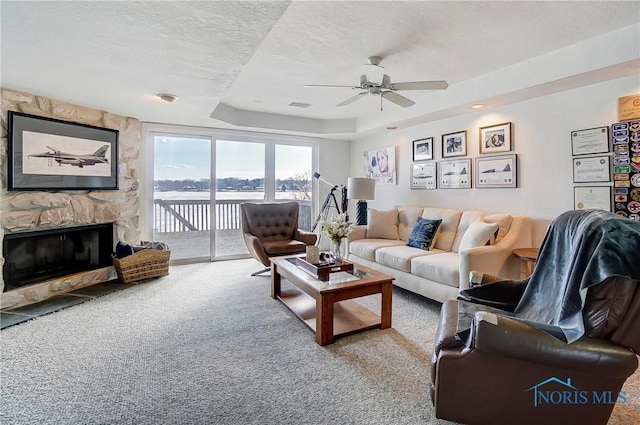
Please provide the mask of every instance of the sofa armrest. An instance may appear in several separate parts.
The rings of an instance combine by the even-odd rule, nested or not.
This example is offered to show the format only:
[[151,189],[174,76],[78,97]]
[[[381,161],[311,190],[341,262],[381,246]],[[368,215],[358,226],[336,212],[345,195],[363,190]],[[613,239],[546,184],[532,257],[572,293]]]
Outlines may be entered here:
[[346,246],[346,250],[347,254],[350,254],[350,249],[349,244],[354,241],[364,239],[366,238],[366,234],[367,226],[365,225],[355,225],[352,232],[348,234],[347,239]]
[[[519,278],[520,261],[512,257],[512,251],[517,248],[530,247],[532,243],[532,222],[529,216],[513,216],[513,220],[509,231],[500,242],[496,244],[473,248],[460,252],[459,265],[459,287],[461,290],[470,288],[468,277],[471,271],[476,270],[495,275],[513,279]],[[517,272],[508,269],[510,268],[505,266],[511,261],[515,266],[511,268],[517,269]]]
[[354,226],[353,230],[347,237],[347,243],[357,240],[364,239],[366,238],[366,234],[367,226],[365,225],[358,225]]
[[472,324],[471,346],[470,348],[494,355],[516,359],[531,363],[548,365],[548,366],[591,373],[595,368],[601,373],[625,378],[631,375],[636,369],[638,365],[638,359],[632,351],[603,339],[584,337],[570,344],[561,341],[547,333],[512,318],[481,312],[476,314]]
[[512,254],[512,249],[506,247],[501,245],[502,241],[499,244],[477,247],[466,250],[459,253],[459,288],[462,290],[471,288],[468,278],[472,270],[480,270],[484,273],[500,276],[504,264]]

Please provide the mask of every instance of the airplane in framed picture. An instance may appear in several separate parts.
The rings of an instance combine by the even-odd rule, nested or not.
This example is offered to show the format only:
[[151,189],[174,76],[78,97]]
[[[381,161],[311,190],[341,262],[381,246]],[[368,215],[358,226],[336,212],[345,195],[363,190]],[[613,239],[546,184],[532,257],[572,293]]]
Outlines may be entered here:
[[97,164],[108,164],[108,159],[106,158],[106,154],[111,145],[104,145],[92,154],[79,154],[62,152],[50,146],[46,147],[51,150],[47,152],[27,155],[30,157],[45,158],[49,158],[49,166],[52,166],[54,160],[59,166],[66,165],[75,166],[81,168],[85,166],[91,166]]

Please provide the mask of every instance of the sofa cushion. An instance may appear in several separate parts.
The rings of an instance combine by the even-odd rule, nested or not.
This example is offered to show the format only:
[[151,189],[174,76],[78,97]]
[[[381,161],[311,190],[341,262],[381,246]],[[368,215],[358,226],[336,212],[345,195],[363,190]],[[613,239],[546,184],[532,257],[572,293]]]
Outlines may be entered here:
[[456,231],[462,212],[462,211],[453,209],[431,208],[424,208],[422,218],[429,219],[442,219],[442,222],[440,226],[440,230],[434,247],[435,248],[445,251],[451,251],[452,246]]
[[450,286],[455,287],[459,287],[459,254],[455,253],[438,251],[428,251],[428,253],[434,252],[434,255],[425,255],[413,258],[411,261],[411,273],[417,276],[421,277]]
[[499,243],[504,237],[508,232],[512,223],[513,219],[512,215],[506,214],[489,214],[482,217],[485,222],[490,223],[495,223],[499,225],[498,233],[495,239],[494,243]]
[[399,238],[404,241],[408,241],[408,239],[416,223],[417,218],[421,217],[423,211],[423,207],[401,206],[395,206],[398,210],[398,228]]
[[367,226],[367,238],[382,239],[390,239],[395,240],[399,239],[398,232],[398,209],[395,208],[390,210],[378,210],[371,208],[368,209]]
[[472,248],[486,245],[494,237],[498,230],[498,223],[487,223],[482,218],[478,218],[471,224],[465,232],[459,245],[458,250],[460,252]]
[[442,253],[443,251],[436,250],[434,251],[427,251],[417,248],[401,245],[402,246],[387,247],[378,249],[375,253],[375,259],[378,264],[409,273],[411,272],[411,260],[419,256]]
[[386,247],[404,245],[404,242],[399,240],[379,239],[359,239],[361,240],[356,240],[349,243],[349,253],[372,262],[376,260],[375,254],[378,249]]
[[443,221],[441,219],[435,220],[429,220],[419,216],[407,242],[407,246],[417,248],[429,251],[435,243],[440,225]]

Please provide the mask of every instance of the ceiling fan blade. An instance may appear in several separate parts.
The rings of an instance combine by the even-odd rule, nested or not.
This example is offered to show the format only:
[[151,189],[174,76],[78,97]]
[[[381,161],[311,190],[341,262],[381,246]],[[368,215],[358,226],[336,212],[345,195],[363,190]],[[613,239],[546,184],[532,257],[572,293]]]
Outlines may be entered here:
[[443,90],[448,87],[448,83],[445,81],[439,80],[441,81],[426,81],[410,82],[394,83],[389,86],[393,90]]
[[407,98],[392,91],[385,91],[381,93],[381,96],[390,101],[402,107],[407,107],[411,106],[416,103]]
[[306,88],[322,87],[326,88],[328,87],[343,88],[360,88],[359,86],[345,85],[315,85],[307,84],[303,86]]
[[361,92],[356,95],[351,97],[336,105],[337,106],[345,106],[354,102],[362,97],[362,96],[367,94],[367,92]]

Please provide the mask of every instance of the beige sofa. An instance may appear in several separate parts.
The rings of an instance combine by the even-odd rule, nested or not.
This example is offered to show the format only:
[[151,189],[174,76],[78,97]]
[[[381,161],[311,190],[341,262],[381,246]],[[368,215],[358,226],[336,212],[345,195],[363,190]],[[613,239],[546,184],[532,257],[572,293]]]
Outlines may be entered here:
[[[460,290],[469,288],[469,274],[472,270],[513,279],[521,278],[522,263],[512,253],[513,249],[532,246],[532,222],[530,217],[521,215],[495,214],[479,211],[407,206],[398,206],[390,210],[369,210],[368,225],[356,227],[347,240],[347,255],[350,260],[393,276],[395,285],[440,302],[456,298]],[[442,220],[433,247],[427,250],[406,245],[418,217],[431,220]],[[487,240],[477,234],[477,229],[491,230],[491,235]]]

